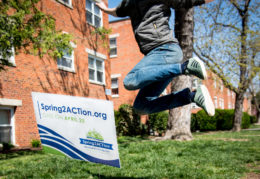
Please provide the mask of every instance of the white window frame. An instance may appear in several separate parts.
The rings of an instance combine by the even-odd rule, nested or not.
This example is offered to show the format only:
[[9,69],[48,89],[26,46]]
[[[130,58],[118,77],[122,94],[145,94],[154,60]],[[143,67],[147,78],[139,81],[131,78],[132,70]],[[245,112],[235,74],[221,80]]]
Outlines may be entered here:
[[[89,57],[93,59],[94,59],[94,68],[91,68],[88,64],[88,70],[90,69],[94,70],[95,74],[94,75],[94,80],[90,79],[89,78],[89,82],[96,84],[102,85],[106,85],[105,80],[106,82],[105,75],[105,60],[101,58],[94,55],[88,54],[88,60],[89,62]],[[96,61],[98,61],[102,62],[102,70],[103,74],[102,79],[103,77],[103,82],[101,82],[97,81],[97,72]]]
[[14,107],[12,107],[0,106],[0,109],[6,110],[10,110],[11,114],[10,125],[0,125],[1,126],[10,126],[11,128],[11,144],[15,145],[16,144],[15,137],[15,122],[14,111]]
[[62,0],[59,0],[57,1],[64,5],[68,7],[73,9],[72,2],[72,0],[69,0],[69,3],[67,3]]
[[[111,93],[113,98],[118,97],[119,97],[119,82],[118,84],[119,78],[117,77],[111,77]],[[112,80],[115,79],[117,80],[117,87],[113,87],[112,84]],[[118,94],[113,94],[113,89],[117,89],[118,90]]]
[[[72,66],[70,67],[63,66],[58,64],[58,60],[57,58],[57,63],[58,69],[66,71],[75,73],[76,72],[75,69],[75,60],[74,53],[74,49],[73,49],[71,53],[71,58],[63,57],[65,56],[61,57],[61,59],[65,58],[66,59],[70,59],[72,62]],[[70,45],[74,48],[76,48],[77,46],[73,43],[71,41]]]
[[[87,10],[86,3],[87,0],[85,0],[85,9],[86,13],[85,11],[86,22],[91,25],[95,27],[98,27],[98,28],[101,27],[103,27],[103,13],[100,8],[100,14],[96,14],[94,9],[95,5],[95,1],[93,0],[88,0],[90,1],[91,1],[91,9],[92,10],[88,9]],[[98,16],[100,19],[100,27],[96,26],[95,23],[95,16]],[[92,15],[92,22],[88,22],[87,17],[87,12],[90,12]]]
[[111,50],[115,49],[116,50],[116,54],[112,55],[110,54],[110,58],[112,58],[117,57],[118,53],[117,48],[117,37],[112,37],[114,38],[108,38],[110,39],[108,40],[115,39],[116,44],[115,45],[111,45],[111,43],[109,44],[110,46],[110,51],[111,53]]

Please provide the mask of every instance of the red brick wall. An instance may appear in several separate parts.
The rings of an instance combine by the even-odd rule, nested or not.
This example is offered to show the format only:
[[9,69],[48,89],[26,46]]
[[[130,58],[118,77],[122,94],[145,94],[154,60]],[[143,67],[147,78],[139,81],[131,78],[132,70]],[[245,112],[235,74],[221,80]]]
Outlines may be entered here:
[[118,34],[120,35],[117,38],[117,57],[113,58],[111,58],[111,74],[121,74],[121,77],[118,78],[119,92],[119,97],[113,97],[112,99],[114,103],[114,108],[117,109],[122,104],[133,104],[136,95],[137,95],[138,91],[129,91],[125,89],[123,85],[123,81],[125,77],[132,68],[143,58],[143,53],[142,55],[135,40],[131,25],[131,21],[129,19],[113,22],[109,24],[112,29],[112,31],[111,35]]
[[[52,59],[46,57],[43,59],[34,56],[22,54],[15,56],[16,67],[8,67],[6,71],[0,71],[0,98],[15,99],[22,100],[22,106],[15,109],[15,123],[16,145],[22,147],[30,146],[31,139],[39,139],[33,107],[32,101],[31,92],[41,92],[79,96],[102,99],[111,99],[110,96],[105,95],[105,88],[110,89],[110,85],[111,81],[110,76],[110,62],[109,58],[105,60],[105,72],[106,86],[90,83],[88,77],[88,55],[85,48],[93,49],[92,47],[95,42],[98,42],[97,48],[97,52],[104,54],[108,57],[108,50],[103,47],[101,41],[96,41],[95,38],[91,39],[92,26],[86,24],[85,13],[85,1],[73,1],[73,9],[67,7],[55,0],[42,0],[39,5],[40,9],[45,12],[52,15],[56,20],[57,29],[67,32],[73,35],[74,41],[77,46],[74,50],[75,70],[77,71],[74,73],[58,70],[56,62]],[[108,16],[103,13],[103,23],[104,27],[108,28]]]

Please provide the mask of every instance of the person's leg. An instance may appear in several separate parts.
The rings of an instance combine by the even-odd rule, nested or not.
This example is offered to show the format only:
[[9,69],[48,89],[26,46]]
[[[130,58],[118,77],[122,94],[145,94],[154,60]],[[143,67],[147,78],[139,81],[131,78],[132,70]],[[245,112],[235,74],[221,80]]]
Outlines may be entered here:
[[135,100],[134,104],[134,108],[138,113],[143,114],[149,114],[158,112],[178,107],[186,105],[191,103],[191,97],[192,93],[189,88],[163,96],[159,97],[158,97],[161,93],[167,86],[172,80],[172,78],[170,78],[160,82],[155,82],[141,89],[140,90]]
[[133,90],[140,89],[148,85],[158,81],[163,81],[166,79],[172,78],[179,75],[183,74],[180,63],[182,59],[183,55],[181,49],[178,44],[165,44],[163,45],[158,47],[153,50],[142,59],[128,74],[125,78],[124,80],[124,84],[125,88],[129,90]]

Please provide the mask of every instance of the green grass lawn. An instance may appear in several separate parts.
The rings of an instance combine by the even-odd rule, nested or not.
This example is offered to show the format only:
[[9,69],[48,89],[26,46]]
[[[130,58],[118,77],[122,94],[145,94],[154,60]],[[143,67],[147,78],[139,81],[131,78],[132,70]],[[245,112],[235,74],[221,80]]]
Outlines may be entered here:
[[0,154],[0,177],[7,178],[196,178],[200,179],[207,178],[229,178],[241,178],[245,177],[247,173],[255,173],[260,177],[260,131],[243,131],[238,133],[226,132],[202,133],[195,133],[193,141],[186,142],[170,141],[171,140],[157,142],[151,141],[147,139],[126,137],[121,137],[118,139],[119,143],[119,149],[122,169],[119,169],[108,166],[80,161],[70,159],[61,155],[57,155],[49,154],[43,151],[33,152],[22,152],[6,154]]

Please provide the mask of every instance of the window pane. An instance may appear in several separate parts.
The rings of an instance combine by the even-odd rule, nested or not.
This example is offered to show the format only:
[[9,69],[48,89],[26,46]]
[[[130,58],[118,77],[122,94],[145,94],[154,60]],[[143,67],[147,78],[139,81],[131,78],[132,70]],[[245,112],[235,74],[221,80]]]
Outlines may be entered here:
[[110,50],[110,56],[117,55],[117,48],[113,48],[111,49]]
[[111,81],[112,85],[111,83],[111,88],[118,88],[118,79],[116,78],[114,79],[112,79]]
[[71,59],[63,58],[62,59],[62,66],[72,68],[72,60]]
[[103,72],[101,72],[97,71],[97,81],[103,83]]
[[92,14],[92,13],[88,11],[86,12],[86,16],[87,22],[88,22],[92,24],[93,23]]
[[101,61],[96,60],[96,64],[97,70],[102,72],[103,70],[103,66]]
[[12,142],[11,141],[11,128],[12,130],[11,126],[0,126],[0,143],[5,143],[3,142],[8,143]]
[[112,95],[118,95],[119,94],[118,89],[119,88],[114,88],[116,89],[112,89]]
[[69,4],[70,4],[70,0],[62,0],[64,3]]
[[95,80],[95,71],[91,69],[89,69],[89,79],[91,80]]
[[10,125],[11,111],[9,110],[4,109],[0,109],[0,125]]
[[100,27],[101,25],[101,18],[96,16],[95,17],[95,24],[93,24],[97,27]]
[[116,47],[116,38],[111,38],[110,41],[110,47]]
[[90,57],[89,56],[88,61],[89,68],[95,68],[94,63],[94,59]]
[[94,13],[98,15],[100,15],[100,8],[99,10],[98,6],[94,5]]
[[90,10],[91,12],[92,10],[92,2],[90,0],[86,0],[86,9]]

